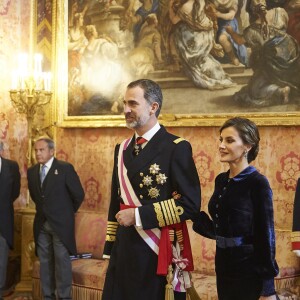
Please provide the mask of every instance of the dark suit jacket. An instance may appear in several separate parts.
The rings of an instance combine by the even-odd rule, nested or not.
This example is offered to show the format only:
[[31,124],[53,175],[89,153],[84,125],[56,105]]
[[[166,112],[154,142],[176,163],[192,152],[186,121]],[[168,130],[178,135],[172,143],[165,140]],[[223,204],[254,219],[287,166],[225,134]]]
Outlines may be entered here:
[[64,244],[71,254],[76,254],[76,245],[74,231],[74,214],[80,206],[84,198],[84,192],[78,176],[73,166],[69,163],[57,160],[55,157],[41,188],[39,170],[40,172],[40,164],[37,164],[28,169],[27,175],[28,177],[28,186],[30,195],[36,206],[36,213],[34,221],[34,235],[35,243],[37,243],[38,236],[42,225],[47,220],[60,239]]
[[13,237],[14,215],[13,203],[19,195],[20,191],[20,177],[19,168],[18,164],[14,161],[2,158],[1,157],[2,163],[0,178],[0,231],[2,235],[6,240],[10,248],[14,247],[13,246]]

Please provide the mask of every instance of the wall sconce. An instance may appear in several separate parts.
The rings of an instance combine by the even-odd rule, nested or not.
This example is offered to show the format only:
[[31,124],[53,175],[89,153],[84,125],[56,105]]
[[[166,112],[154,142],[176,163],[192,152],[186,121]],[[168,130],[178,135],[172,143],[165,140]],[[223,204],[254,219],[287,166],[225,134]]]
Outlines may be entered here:
[[43,58],[41,54],[35,54],[33,57],[33,64],[31,56],[28,61],[28,54],[18,54],[18,68],[12,72],[12,78],[10,94],[11,101],[13,106],[18,113],[25,114],[28,122],[28,152],[27,156],[28,166],[32,165],[32,126],[33,120],[38,108],[47,104],[50,102],[52,94],[51,89],[51,82],[52,76],[50,72],[42,72],[42,60]]

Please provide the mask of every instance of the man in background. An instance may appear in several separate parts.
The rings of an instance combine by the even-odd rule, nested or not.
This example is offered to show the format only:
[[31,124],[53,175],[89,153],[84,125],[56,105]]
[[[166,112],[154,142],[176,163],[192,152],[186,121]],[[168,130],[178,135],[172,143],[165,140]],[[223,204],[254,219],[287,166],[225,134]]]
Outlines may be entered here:
[[9,249],[13,249],[13,241],[14,219],[14,213],[13,202],[16,200],[20,193],[20,178],[19,167],[17,162],[3,158],[2,156],[4,148],[3,142],[0,142],[0,299],[2,300],[2,291],[5,285],[6,279],[7,264],[8,260]]
[[59,299],[71,299],[72,275],[72,270],[70,254],[74,255],[77,254],[74,229],[75,217],[75,213],[80,206],[84,198],[84,192],[78,176],[74,168],[70,163],[58,160],[54,156],[55,146],[53,140],[47,137],[42,137],[35,141],[34,148],[37,164],[28,169],[28,186],[30,195],[36,206],[36,212],[34,222],[34,238],[36,246],[36,250],[40,261],[40,276],[43,295],[43,299],[56,299],[56,294]]

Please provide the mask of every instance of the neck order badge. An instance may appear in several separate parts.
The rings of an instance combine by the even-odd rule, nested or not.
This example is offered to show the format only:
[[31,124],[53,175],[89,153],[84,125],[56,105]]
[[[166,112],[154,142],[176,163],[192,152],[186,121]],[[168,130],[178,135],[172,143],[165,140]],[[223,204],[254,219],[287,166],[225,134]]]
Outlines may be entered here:
[[142,144],[148,141],[145,138],[141,137],[137,137],[136,142],[135,140],[134,153],[136,155],[138,155],[142,149]]

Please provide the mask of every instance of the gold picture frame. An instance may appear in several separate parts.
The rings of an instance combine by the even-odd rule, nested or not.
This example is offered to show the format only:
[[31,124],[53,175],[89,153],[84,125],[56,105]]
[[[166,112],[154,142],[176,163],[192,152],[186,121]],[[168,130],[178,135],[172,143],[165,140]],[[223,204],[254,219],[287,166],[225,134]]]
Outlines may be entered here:
[[[223,91],[226,96],[227,102],[217,109],[199,112],[193,106],[191,99],[187,99],[187,91],[192,90],[193,99],[197,99],[206,98],[200,101],[206,101],[208,95],[215,95],[216,91],[206,91],[194,88],[180,88],[180,85],[175,82],[172,87],[177,89],[171,95],[169,87],[163,89],[164,94],[166,94],[160,118],[160,122],[166,126],[177,127],[202,126],[219,126],[228,118],[237,115],[250,118],[255,121],[258,125],[264,126],[285,125],[300,125],[300,105],[298,104],[287,106],[277,107],[273,111],[269,111],[268,107],[251,110],[244,107],[241,109],[231,110],[230,107],[226,110],[226,104],[229,100],[228,92]],[[54,71],[54,88],[52,104],[56,126],[63,127],[125,127],[124,117],[122,113],[117,114],[85,115],[69,115],[69,108],[68,85],[69,84],[68,73],[68,40],[69,18],[68,0],[56,0],[52,2],[53,6],[53,49]],[[177,96],[182,105],[186,101],[187,111],[184,105],[178,106],[178,111],[176,111],[176,104],[170,103],[173,96]],[[221,91],[218,91],[219,95],[223,95]],[[165,87],[169,84],[165,82]]]

